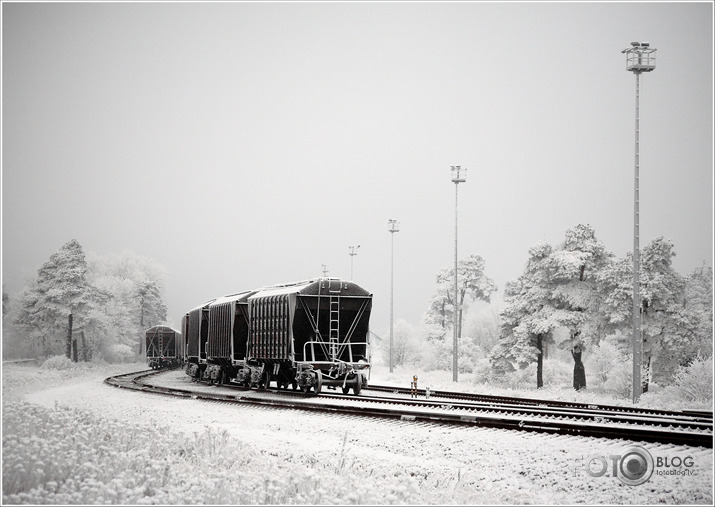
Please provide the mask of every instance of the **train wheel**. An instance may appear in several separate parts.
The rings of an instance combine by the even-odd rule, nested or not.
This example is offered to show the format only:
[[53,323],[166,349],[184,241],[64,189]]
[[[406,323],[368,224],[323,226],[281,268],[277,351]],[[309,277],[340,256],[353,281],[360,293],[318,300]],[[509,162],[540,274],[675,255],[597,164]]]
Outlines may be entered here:
[[353,386],[353,391],[356,396],[360,394],[362,387],[362,376],[359,372],[357,375],[356,373],[355,383]]
[[271,375],[267,373],[266,373],[262,381],[261,385],[261,389],[267,390],[269,388],[271,380]]
[[307,395],[309,394],[311,390],[311,386],[306,385],[301,388],[303,392]]
[[297,380],[293,379],[292,382],[292,388],[294,391],[298,389],[298,385]]
[[316,396],[320,394],[322,389],[322,372],[319,370],[316,371],[316,375],[315,394]]
[[349,394],[350,388],[350,386],[346,384],[342,389],[343,394],[345,395]]

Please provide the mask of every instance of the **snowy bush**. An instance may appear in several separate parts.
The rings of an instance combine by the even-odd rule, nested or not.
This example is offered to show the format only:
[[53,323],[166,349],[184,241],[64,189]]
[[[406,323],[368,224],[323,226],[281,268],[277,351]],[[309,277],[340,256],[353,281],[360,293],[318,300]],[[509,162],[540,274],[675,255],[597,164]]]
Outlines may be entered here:
[[631,359],[625,359],[627,360],[610,370],[607,380],[602,385],[604,391],[617,397],[625,399],[631,397],[632,383],[632,369],[627,362]]
[[77,365],[68,358],[64,355],[57,355],[48,358],[44,361],[40,367],[43,369],[62,370],[72,369]]
[[605,384],[608,380],[609,376],[618,369],[622,369],[627,362],[627,358],[620,352],[616,346],[606,341],[602,341],[599,346],[591,348],[584,362],[587,374],[589,374],[601,385]]
[[478,384],[491,384],[497,380],[497,374],[493,369],[488,357],[483,357],[476,360],[473,368],[474,378],[474,382]]
[[503,385],[510,388],[515,389],[521,388],[536,387],[536,373],[537,367],[536,363],[532,363],[524,368],[517,368],[514,372],[506,374],[503,378]]
[[[78,410],[59,407],[52,410],[26,403],[6,403],[3,407],[3,504],[339,504],[418,504],[420,493],[417,482],[406,470],[375,469],[346,457],[347,434],[344,439],[342,453],[330,462],[309,454],[294,455],[288,460],[265,453],[228,436],[226,432],[210,429],[188,436],[164,426],[127,425]],[[379,484],[381,488],[364,488],[366,477]]]
[[712,356],[708,358],[698,357],[688,366],[679,368],[676,374],[672,385],[665,387],[657,394],[659,398],[669,397],[690,403],[702,404],[706,406],[712,406],[713,396],[713,361]]
[[[557,359],[549,359],[544,361],[543,366],[543,377],[544,387],[554,387],[571,389],[573,386],[573,374],[574,366],[573,362],[564,361]],[[537,384],[534,376],[534,386]]]
[[136,355],[129,345],[120,343],[115,343],[106,348],[105,359],[111,362],[128,362],[136,360]]

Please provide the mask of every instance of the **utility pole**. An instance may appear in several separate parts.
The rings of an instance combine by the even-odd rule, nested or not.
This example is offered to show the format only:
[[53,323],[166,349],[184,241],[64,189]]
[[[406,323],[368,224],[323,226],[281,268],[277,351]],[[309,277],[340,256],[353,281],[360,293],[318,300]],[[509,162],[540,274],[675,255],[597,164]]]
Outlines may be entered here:
[[633,258],[633,296],[632,317],[633,337],[632,335],[633,355],[632,396],[634,404],[638,402],[642,393],[641,370],[642,363],[641,304],[639,276],[640,263],[639,240],[639,113],[640,73],[649,72],[655,69],[655,49],[650,47],[649,42],[631,42],[631,47],[623,50],[627,57],[627,70],[634,72],[636,79],[635,106],[635,153],[634,176],[634,235]]
[[393,359],[393,341],[394,327],[393,323],[394,289],[394,233],[399,232],[399,223],[393,219],[388,219],[388,230],[391,234],[391,282],[390,305],[390,330],[389,353],[389,361],[390,373],[392,373],[394,368]]
[[466,168],[462,169],[461,166],[451,166],[452,182],[455,183],[455,238],[454,261],[454,295],[453,328],[454,332],[453,339],[453,381],[458,383],[458,342],[459,322],[458,324],[459,312],[458,283],[458,184],[466,181]]

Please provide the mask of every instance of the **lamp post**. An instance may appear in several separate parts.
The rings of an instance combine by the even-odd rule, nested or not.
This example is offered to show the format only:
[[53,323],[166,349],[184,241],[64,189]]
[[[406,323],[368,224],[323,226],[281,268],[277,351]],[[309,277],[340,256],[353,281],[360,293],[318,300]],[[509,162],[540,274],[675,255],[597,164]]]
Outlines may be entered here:
[[393,336],[394,332],[393,321],[394,287],[394,233],[399,232],[399,223],[393,219],[388,219],[388,230],[391,234],[391,282],[390,305],[390,329],[389,352],[389,361],[390,373],[393,373]]
[[455,239],[454,262],[454,298],[453,305],[454,309],[453,322],[454,333],[453,338],[453,381],[458,383],[458,317],[459,313],[458,294],[458,184],[466,181],[466,169],[459,166],[451,166],[451,170],[452,182],[455,183]]
[[649,72],[655,69],[655,49],[650,47],[649,42],[631,42],[631,47],[625,49],[621,52],[626,54],[626,70],[634,72],[636,79],[635,104],[635,153],[634,176],[634,235],[633,258],[633,293],[632,322],[633,334],[632,338],[633,354],[633,367],[632,384],[633,404],[638,402],[642,391],[641,376],[642,354],[641,321],[641,307],[639,273],[640,264],[639,245],[639,115],[640,73]]
[[349,254],[351,257],[351,268],[350,279],[352,282],[353,278],[353,258],[356,254],[357,256],[357,251],[360,247],[360,245],[356,245],[358,246],[349,246]]

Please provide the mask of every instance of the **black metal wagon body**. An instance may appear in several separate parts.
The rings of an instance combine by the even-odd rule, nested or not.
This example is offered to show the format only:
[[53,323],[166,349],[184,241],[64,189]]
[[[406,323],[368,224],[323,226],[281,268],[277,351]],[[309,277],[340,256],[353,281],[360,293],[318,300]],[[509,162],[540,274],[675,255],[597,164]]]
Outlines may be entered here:
[[235,378],[245,362],[249,328],[248,297],[257,291],[247,291],[240,293],[222,297],[215,300],[208,305],[208,335],[206,345],[206,356],[207,364],[203,377],[211,383],[221,383],[230,378]]
[[369,321],[373,295],[354,283],[335,278],[320,278],[311,280],[262,289],[248,298],[248,307],[250,324],[246,356],[247,364],[256,363],[264,365],[264,384],[274,378],[279,385],[291,383],[306,391],[313,389],[318,393],[323,385],[342,387],[345,392],[352,387],[356,393],[367,383],[365,374],[369,369]]
[[181,325],[185,355],[185,360],[187,364],[187,373],[198,380],[206,367],[207,359],[206,347],[208,339],[208,331],[209,305],[215,300],[210,300],[202,305],[191,310],[182,317]]
[[151,327],[145,331],[146,356],[148,364],[151,368],[158,368],[174,366],[178,366],[183,360],[181,333],[167,326],[161,325]]

